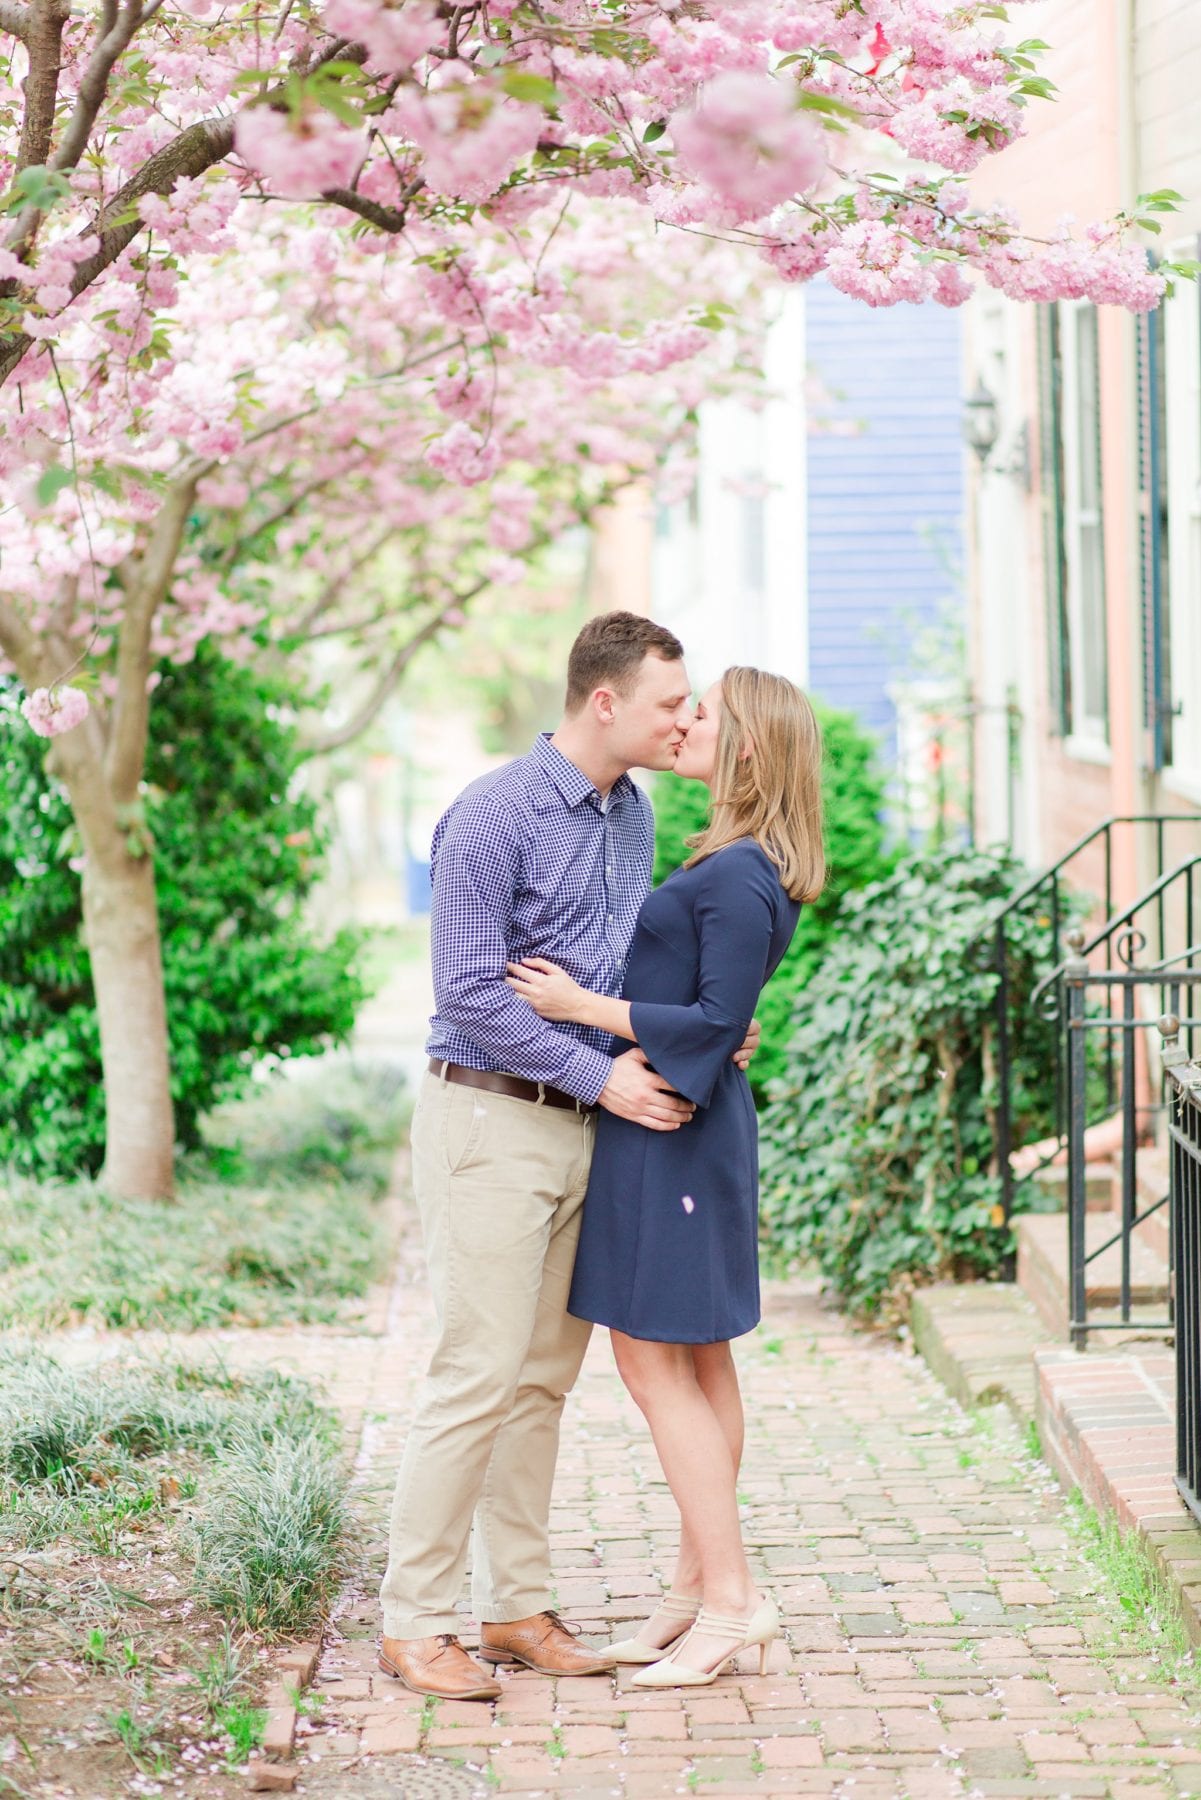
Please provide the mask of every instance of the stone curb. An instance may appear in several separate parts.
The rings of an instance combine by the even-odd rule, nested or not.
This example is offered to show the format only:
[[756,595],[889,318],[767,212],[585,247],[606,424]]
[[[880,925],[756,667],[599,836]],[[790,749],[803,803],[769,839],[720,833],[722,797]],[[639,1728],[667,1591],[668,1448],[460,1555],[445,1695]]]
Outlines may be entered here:
[[[291,1791],[298,1777],[300,1766],[293,1764],[298,1713],[296,1699],[310,1685],[318,1665],[324,1628],[315,1642],[299,1642],[280,1649],[272,1658],[273,1679],[266,1698],[267,1715],[260,1750],[251,1760],[246,1774],[250,1791]],[[387,1242],[385,1273],[369,1290],[362,1330],[369,1336],[382,1337],[386,1332],[404,1226],[409,1157],[407,1143],[398,1150],[385,1202]]]
[[250,1762],[247,1773],[247,1786],[252,1791],[291,1791],[299,1773],[299,1766],[291,1765],[298,1715],[297,1698],[311,1682],[319,1659],[320,1645],[319,1641],[290,1645],[272,1658],[273,1680],[266,1698],[267,1714],[260,1751]]
[[[1168,1586],[1191,1643],[1201,1644],[1201,1531],[1181,1502],[1167,1499],[1165,1511],[1137,1511],[1122,1488],[1125,1466],[1109,1468],[1083,1441],[1082,1422],[1073,1416],[1072,1395],[1052,1395],[1047,1374],[1065,1363],[1104,1370],[1103,1358],[1074,1351],[1048,1338],[1046,1327],[1022,1291],[1012,1284],[963,1284],[934,1286],[916,1293],[911,1310],[914,1347],[953,1395],[966,1407],[1003,1402],[1021,1424],[1038,1423],[1044,1459],[1064,1489],[1079,1488],[1095,1511],[1111,1514],[1125,1530],[1137,1532],[1151,1561]],[[1171,1470],[1147,1469],[1146,1481],[1157,1491]]]

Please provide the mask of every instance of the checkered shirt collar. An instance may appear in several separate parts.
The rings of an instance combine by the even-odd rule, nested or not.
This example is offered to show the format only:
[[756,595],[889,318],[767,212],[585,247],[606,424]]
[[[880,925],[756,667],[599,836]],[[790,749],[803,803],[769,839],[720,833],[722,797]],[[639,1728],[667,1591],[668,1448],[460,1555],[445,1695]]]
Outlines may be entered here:
[[[585,802],[599,803],[599,797],[593,782],[551,742],[551,733],[539,733],[531,753],[535,761],[559,792],[567,805],[573,809]],[[632,793],[634,785],[627,774],[622,774],[612,788],[611,807],[619,804]]]

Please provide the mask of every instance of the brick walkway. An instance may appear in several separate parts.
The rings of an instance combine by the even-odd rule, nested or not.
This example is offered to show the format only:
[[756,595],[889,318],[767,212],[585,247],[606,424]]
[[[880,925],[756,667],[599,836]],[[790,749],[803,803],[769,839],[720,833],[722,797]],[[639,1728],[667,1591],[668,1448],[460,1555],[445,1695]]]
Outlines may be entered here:
[[[1115,1611],[1099,1600],[1064,1522],[1061,1493],[1004,1422],[986,1430],[963,1414],[917,1357],[852,1332],[802,1285],[769,1288],[764,1326],[741,1347],[750,1427],[742,1493],[760,1578],[774,1589],[788,1628],[768,1676],[732,1675],[697,1693],[640,1694],[612,1678],[547,1682],[527,1673],[506,1675],[500,1704],[426,1705],[374,1670],[375,1597],[393,1471],[431,1326],[413,1242],[406,1241],[386,1334],[374,1340],[242,1341],[248,1354],[317,1373],[327,1365],[336,1397],[361,1429],[358,1469],[367,1547],[364,1567],[343,1597],[315,1687],[328,1698],[320,1718],[302,1723],[303,1784],[348,1799],[383,1792],[381,1774],[393,1770],[392,1792],[480,1794],[602,1796],[833,1794],[851,1800],[1040,1794],[1142,1800],[1201,1792],[1199,1698],[1167,1683],[1155,1666],[1114,1645]],[[642,1617],[673,1550],[673,1511],[644,1430],[613,1374],[605,1334],[599,1332],[567,1415],[553,1529],[561,1609],[601,1638]]]

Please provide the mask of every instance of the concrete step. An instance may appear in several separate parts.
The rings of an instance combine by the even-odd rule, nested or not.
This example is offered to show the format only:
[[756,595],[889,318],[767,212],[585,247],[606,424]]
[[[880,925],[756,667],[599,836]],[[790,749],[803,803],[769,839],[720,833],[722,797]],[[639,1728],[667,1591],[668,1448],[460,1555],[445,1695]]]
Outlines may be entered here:
[[[1062,1341],[1068,1337],[1070,1314],[1069,1250],[1067,1214],[1030,1214],[1016,1220],[1018,1248],[1018,1284],[1029,1297],[1050,1331]],[[1168,1262],[1140,1226],[1131,1243],[1131,1332],[1136,1336],[1166,1319],[1169,1287]],[[1120,1316],[1121,1246],[1114,1244],[1088,1265],[1086,1290],[1089,1320],[1111,1324]],[[1117,1222],[1112,1213],[1090,1213],[1086,1219],[1086,1245],[1091,1252],[1112,1236]],[[1097,1341],[1112,1344],[1115,1333],[1108,1331],[1096,1333]]]

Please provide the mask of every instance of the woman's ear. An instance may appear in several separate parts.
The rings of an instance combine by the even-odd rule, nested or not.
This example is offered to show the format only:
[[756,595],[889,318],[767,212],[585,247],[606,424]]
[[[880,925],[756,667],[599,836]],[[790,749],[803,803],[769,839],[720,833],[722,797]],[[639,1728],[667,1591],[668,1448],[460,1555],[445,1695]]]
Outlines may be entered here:
[[755,747],[754,740],[748,735],[740,752],[739,757],[739,761],[749,761],[755,753]]

